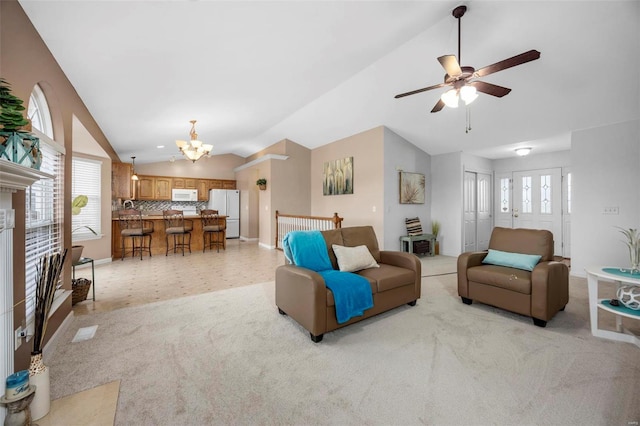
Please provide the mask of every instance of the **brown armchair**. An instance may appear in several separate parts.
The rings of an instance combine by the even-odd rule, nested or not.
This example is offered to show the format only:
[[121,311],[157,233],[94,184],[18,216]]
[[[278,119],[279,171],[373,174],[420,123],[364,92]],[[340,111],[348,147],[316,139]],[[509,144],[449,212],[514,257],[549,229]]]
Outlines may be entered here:
[[568,266],[561,262],[553,261],[554,242],[552,233],[546,230],[518,229],[495,227],[492,233],[488,249],[521,254],[540,255],[541,259],[531,271],[504,266],[482,263],[489,252],[468,252],[460,255],[457,262],[458,282],[458,293],[464,303],[470,305],[473,300],[531,317],[535,325],[542,327],[559,311],[563,310],[569,299],[568,290]]

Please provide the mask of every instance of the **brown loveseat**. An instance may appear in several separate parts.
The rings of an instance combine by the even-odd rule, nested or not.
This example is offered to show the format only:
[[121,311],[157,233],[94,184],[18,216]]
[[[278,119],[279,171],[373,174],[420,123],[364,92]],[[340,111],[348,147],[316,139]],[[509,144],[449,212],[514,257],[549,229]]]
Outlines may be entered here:
[[414,306],[421,293],[421,262],[415,255],[403,252],[379,250],[376,236],[372,226],[362,226],[322,231],[333,269],[339,269],[335,255],[332,248],[333,244],[350,247],[365,245],[380,267],[361,270],[357,273],[368,280],[372,291],[374,307],[364,312],[363,316],[355,317],[342,324],[337,323],[333,294],[325,285],[323,278],[317,272],[290,264],[279,266],[276,271],[276,304],[281,314],[290,316],[309,332],[313,341],[318,342],[322,340],[323,334],[405,304]]
[[553,261],[554,242],[552,233],[546,230],[518,229],[495,227],[492,233],[488,249],[521,254],[540,255],[541,259],[531,271],[482,263],[489,252],[468,252],[460,255],[457,262],[458,280],[458,293],[464,303],[470,305],[473,300],[531,317],[535,325],[542,327],[559,311],[563,310],[569,299],[568,290],[568,267],[564,263]]

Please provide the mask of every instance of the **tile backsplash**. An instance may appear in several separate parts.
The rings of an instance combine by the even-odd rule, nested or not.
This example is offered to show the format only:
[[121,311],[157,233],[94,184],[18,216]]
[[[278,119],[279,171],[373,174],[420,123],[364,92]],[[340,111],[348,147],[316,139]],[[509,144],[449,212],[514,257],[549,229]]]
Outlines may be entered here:
[[[134,200],[133,202],[135,208],[144,211],[157,211],[168,210],[172,208],[172,206],[181,206],[190,207],[194,206],[199,213],[201,209],[206,209],[207,205],[207,201],[187,201],[173,202],[168,200],[164,201]],[[116,206],[116,210],[122,209],[122,206]]]

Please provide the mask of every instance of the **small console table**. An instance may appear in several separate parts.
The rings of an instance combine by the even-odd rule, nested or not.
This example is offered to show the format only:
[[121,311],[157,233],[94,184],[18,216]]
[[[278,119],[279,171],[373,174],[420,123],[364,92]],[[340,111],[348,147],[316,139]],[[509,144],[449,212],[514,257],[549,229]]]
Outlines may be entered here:
[[416,254],[422,254],[430,256],[435,256],[435,243],[436,239],[434,235],[430,234],[421,234],[423,235],[403,236],[400,237],[401,251],[410,253],[414,253],[413,242],[422,242],[426,245],[428,250],[424,250],[416,251]]
[[[619,341],[628,342],[640,347],[640,336],[634,334],[622,326],[622,316],[640,321],[640,311],[635,311],[622,306],[613,306],[609,304],[609,299],[598,299],[598,288],[599,280],[610,281],[617,283],[618,287],[622,285],[629,285],[640,286],[640,274],[637,278],[627,275],[617,274],[606,272],[602,266],[595,266],[584,269],[587,273],[591,331],[593,336]],[[598,326],[598,314],[600,309],[614,314],[616,319],[616,331],[600,329]]]
[[81,257],[78,261],[72,264],[72,279],[76,280],[75,279],[75,272],[76,266],[77,266],[83,265],[91,263],[92,275],[92,280],[91,285],[93,301],[95,302],[95,276],[94,263],[94,259],[85,257]]

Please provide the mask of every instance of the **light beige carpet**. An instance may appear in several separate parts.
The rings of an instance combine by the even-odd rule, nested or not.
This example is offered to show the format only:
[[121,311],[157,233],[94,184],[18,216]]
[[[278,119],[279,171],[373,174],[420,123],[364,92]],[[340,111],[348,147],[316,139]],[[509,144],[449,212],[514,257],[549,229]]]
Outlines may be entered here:
[[[274,302],[274,284],[270,282],[106,312],[75,317],[50,360],[53,399],[119,379],[121,384],[115,423],[121,425],[283,424],[388,425],[626,425],[640,421],[640,349],[633,345],[594,338],[589,333],[586,280],[572,279],[570,304],[543,329],[533,326],[530,319],[479,304],[463,305],[457,296],[455,274],[424,278],[422,296],[415,307],[405,306],[326,335],[320,344],[312,344],[308,334],[290,318],[278,314]],[[93,340],[69,344],[79,327],[100,325]]]
[[439,255],[434,257],[422,256],[418,256],[422,264],[422,269],[421,273],[422,277],[435,276],[439,275],[454,274],[457,272],[457,257]]

